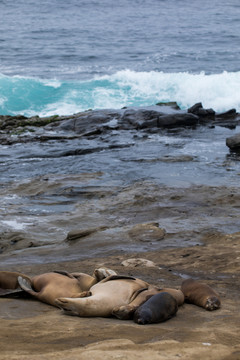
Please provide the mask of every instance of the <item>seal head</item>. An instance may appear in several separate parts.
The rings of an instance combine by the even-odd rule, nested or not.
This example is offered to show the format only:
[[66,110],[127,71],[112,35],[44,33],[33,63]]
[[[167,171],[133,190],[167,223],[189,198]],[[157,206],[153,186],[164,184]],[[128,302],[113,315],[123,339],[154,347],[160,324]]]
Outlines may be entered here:
[[209,297],[206,302],[205,307],[206,310],[212,311],[220,308],[221,304],[220,300],[215,296],[211,296],[213,297]]

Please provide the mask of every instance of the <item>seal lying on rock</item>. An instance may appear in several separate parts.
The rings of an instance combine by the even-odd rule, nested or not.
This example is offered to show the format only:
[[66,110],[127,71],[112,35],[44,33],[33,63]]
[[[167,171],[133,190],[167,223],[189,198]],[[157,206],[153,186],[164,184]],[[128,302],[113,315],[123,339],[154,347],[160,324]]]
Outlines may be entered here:
[[193,279],[186,279],[188,280],[183,281],[181,287],[181,289],[184,295],[186,303],[187,302],[205,308],[205,309],[210,311],[218,309],[221,305],[221,301],[218,294],[210,287],[208,285],[204,284],[201,283]]
[[180,306],[184,303],[184,295],[181,290],[174,289],[170,288],[159,288],[155,286],[150,286],[146,289],[143,289],[139,291],[138,295],[136,297],[132,302],[127,305],[119,306],[121,307],[116,307],[113,309],[112,314],[118,318],[124,320],[130,319],[138,308],[140,306],[153,296],[160,293],[165,292],[169,293],[172,297],[174,297],[179,307]]
[[29,281],[31,281],[31,278],[24,274],[18,272],[0,271],[0,288],[3,289],[10,289],[14,290],[19,288],[18,277],[20,276],[25,279]]
[[173,296],[166,292],[162,292],[154,295],[137,309],[134,314],[134,322],[142,325],[147,324],[163,322],[173,317],[177,313],[178,309],[178,305],[176,300]]
[[54,272],[46,273],[32,277],[32,278],[20,273],[8,272],[0,272],[0,288],[11,289],[15,289],[20,286],[25,291],[39,300],[48,304],[56,306],[55,301],[57,298],[65,296],[68,297],[78,297],[85,296],[90,288],[99,281],[110,275],[116,274],[113,270],[101,268],[95,270],[92,276],[84,273],[69,273],[65,271]]
[[60,308],[64,310],[66,314],[87,317],[111,317],[114,308],[129,304],[134,300],[139,293],[139,290],[148,288],[149,284],[142,280],[127,276],[115,276],[113,275],[103,280],[91,287],[90,292],[91,292],[91,296],[83,298],[66,298],[66,297],[57,299],[55,303]]

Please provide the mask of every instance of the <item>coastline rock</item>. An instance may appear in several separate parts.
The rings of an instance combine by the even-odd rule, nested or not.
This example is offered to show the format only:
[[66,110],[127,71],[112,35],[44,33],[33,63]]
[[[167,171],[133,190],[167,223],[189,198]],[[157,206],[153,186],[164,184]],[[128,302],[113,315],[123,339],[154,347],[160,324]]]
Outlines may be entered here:
[[151,106],[116,109],[111,109],[89,110],[71,115],[65,116],[60,116],[56,115],[41,118],[38,116],[27,118],[21,115],[13,116],[5,115],[0,117],[0,144],[7,145],[37,141],[41,142],[55,140],[69,140],[79,138],[83,136],[88,137],[97,137],[108,133],[113,130],[144,130],[149,132],[164,128],[169,129],[175,128],[194,127],[200,124],[209,124],[212,126],[216,125],[234,128],[240,123],[240,118],[235,109],[231,109],[223,113],[218,114],[212,109],[204,109],[200,102],[195,104],[187,110],[180,110],[176,102],[170,102],[168,103],[161,103]]
[[79,241],[79,240],[99,231],[103,231],[107,229],[109,227],[104,226],[100,226],[100,227],[84,229],[77,230],[73,230],[68,233],[66,238],[65,241],[70,242],[75,241]]
[[130,127],[136,129],[157,128],[164,127],[169,128],[177,126],[191,126],[196,125],[198,121],[198,117],[193,114],[178,112],[165,113],[156,109],[150,109],[144,108],[146,109],[129,109],[125,111],[123,115],[119,121],[119,126],[125,129]]
[[12,232],[4,232],[0,234],[0,254],[6,251],[20,250],[23,249],[38,246],[38,245],[33,242],[32,239],[29,239],[24,232],[19,232],[16,231]]
[[141,266],[148,267],[157,267],[157,265],[152,261],[146,259],[140,258],[132,258],[130,259],[129,259],[122,261],[121,265],[125,267],[143,267]]
[[105,125],[109,122],[114,118],[119,118],[121,114],[121,111],[113,110],[93,110],[80,113],[71,118],[61,122],[58,126],[60,130],[68,131],[72,131],[78,134],[86,135],[97,134],[101,133],[102,131],[100,126]]
[[232,150],[240,150],[240,133],[239,133],[235,135],[226,139],[226,145]]
[[172,101],[168,102],[159,102],[155,104],[158,106],[168,106],[176,110],[180,110],[180,108],[178,104],[176,103],[178,102]]
[[211,109],[204,109],[201,102],[200,102],[198,103],[197,103],[188,109],[188,113],[191,113],[200,117],[207,117],[214,118],[215,114],[215,112],[214,110],[210,108]]
[[237,116],[237,114],[236,109],[231,109],[225,112],[216,114],[218,116],[216,117],[223,118],[230,118],[228,117],[233,118]]
[[163,127],[188,126],[194,126],[198,124],[199,118],[195,114],[181,113],[179,114],[172,114],[161,116],[158,119],[158,127]]
[[159,228],[159,224],[156,222],[151,222],[153,223],[138,224],[128,231],[128,233],[131,239],[137,241],[148,242],[155,241],[159,241],[163,239],[166,233],[165,229]]

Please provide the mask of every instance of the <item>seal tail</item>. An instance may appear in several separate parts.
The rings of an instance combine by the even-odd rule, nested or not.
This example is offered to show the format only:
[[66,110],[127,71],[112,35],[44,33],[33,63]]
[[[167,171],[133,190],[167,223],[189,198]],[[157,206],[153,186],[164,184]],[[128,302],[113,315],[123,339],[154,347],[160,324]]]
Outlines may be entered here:
[[19,276],[18,278],[18,282],[22,290],[23,290],[32,295],[36,295],[38,293],[36,292],[32,289],[31,282],[29,280],[22,278],[24,277]]

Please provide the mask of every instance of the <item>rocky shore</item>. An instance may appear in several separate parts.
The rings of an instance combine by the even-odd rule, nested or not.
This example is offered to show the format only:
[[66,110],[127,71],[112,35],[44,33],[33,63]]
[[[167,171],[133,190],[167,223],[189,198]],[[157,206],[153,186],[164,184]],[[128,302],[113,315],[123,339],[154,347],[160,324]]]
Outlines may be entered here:
[[[50,117],[42,118],[36,116],[29,118],[20,115],[16,116],[10,116],[6,115],[0,116],[0,144],[5,145],[10,145],[18,142],[39,141],[48,141],[51,139],[62,140],[72,138],[70,134],[75,134],[75,136],[95,136],[97,137],[113,130],[144,130],[152,133],[164,128],[171,128],[194,127],[201,124],[208,126],[224,126],[230,128],[234,128],[240,124],[240,115],[235,109],[231,109],[223,113],[217,113],[212,109],[204,109],[201,103],[197,103],[185,111],[181,110],[174,101],[169,103],[158,103],[157,105],[143,108],[125,108],[118,110],[89,110],[69,116],[61,116],[55,115]],[[239,139],[235,137],[235,141],[228,140],[227,145],[234,149],[239,147]],[[50,135],[42,133],[51,130],[58,131],[58,135]]]
[[[0,270],[17,271],[32,275],[55,270],[80,271],[91,274],[96,267],[106,266],[121,274],[136,276],[156,285],[179,288],[183,279],[190,277],[202,280],[218,291],[222,299],[222,309],[212,312],[187,304],[180,308],[176,317],[164,323],[146,326],[141,326],[129,321],[122,321],[115,319],[67,317],[60,310],[27,298],[0,298],[1,336],[1,350],[0,359],[75,359],[105,359],[122,358],[131,360],[147,358],[156,359],[239,359],[240,351],[238,335],[239,321],[240,229],[240,195],[236,167],[239,162],[237,134],[240,118],[234,109],[219,115],[211,109],[204,109],[200,103],[185,111],[180,110],[174,102],[145,108],[132,108],[117,110],[91,110],[71,116],[43,118],[34,118],[0,116],[0,145],[3,153],[2,164],[4,170],[0,186],[1,209],[0,214],[1,227],[0,240]],[[199,128],[210,130],[217,126],[235,130],[234,136],[226,136],[226,154],[220,162],[206,160],[204,156],[186,152],[187,137]],[[160,140],[154,136],[159,134],[167,140],[154,154],[145,150]],[[213,178],[212,183],[201,182],[208,171]],[[188,172],[200,180],[185,183]],[[230,181],[217,182],[218,171]],[[198,153],[202,143],[194,139]],[[58,158],[64,158],[68,162],[58,163]],[[135,169],[148,175],[140,177]],[[26,165],[29,173],[22,176]],[[86,171],[88,162],[93,171]],[[208,136],[204,129],[200,137]],[[143,148],[145,152],[132,156]],[[11,161],[5,160],[11,151]],[[171,137],[167,137],[165,131],[170,131]],[[119,178],[123,174],[127,174],[125,179]],[[183,176],[182,182],[175,181]],[[169,171],[164,178],[164,171]]]

